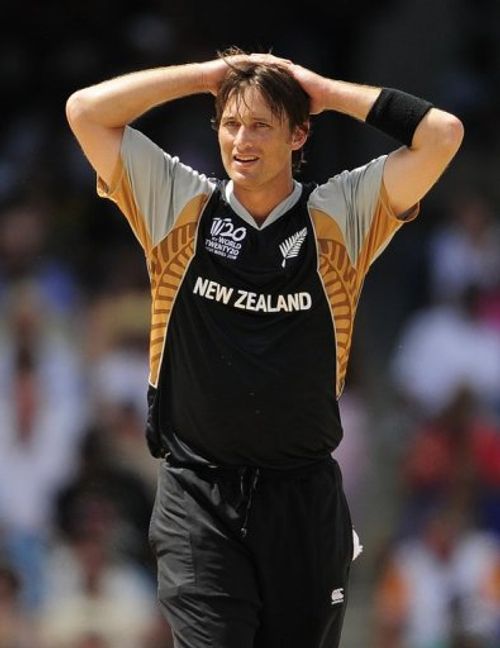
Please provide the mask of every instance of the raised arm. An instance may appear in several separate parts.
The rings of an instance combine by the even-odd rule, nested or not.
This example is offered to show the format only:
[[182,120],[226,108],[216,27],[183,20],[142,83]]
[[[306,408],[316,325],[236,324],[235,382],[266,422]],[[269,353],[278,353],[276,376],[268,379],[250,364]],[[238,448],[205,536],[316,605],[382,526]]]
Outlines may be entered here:
[[390,154],[384,168],[384,182],[392,209],[397,214],[402,214],[416,204],[434,185],[458,150],[463,138],[463,127],[461,121],[453,115],[433,107],[422,100],[394,91],[325,78],[297,65],[290,65],[291,71],[311,98],[311,112],[315,114],[327,110],[334,110],[351,116],[361,121],[366,121],[403,143],[407,135],[406,145]]
[[198,93],[210,92],[215,95],[219,85],[228,69],[226,62],[220,58],[212,61],[153,69],[131,73],[77,91],[69,97],[66,106],[67,118],[71,128],[86,156],[100,177],[109,185],[119,156],[124,127],[155,106],[183,97]]

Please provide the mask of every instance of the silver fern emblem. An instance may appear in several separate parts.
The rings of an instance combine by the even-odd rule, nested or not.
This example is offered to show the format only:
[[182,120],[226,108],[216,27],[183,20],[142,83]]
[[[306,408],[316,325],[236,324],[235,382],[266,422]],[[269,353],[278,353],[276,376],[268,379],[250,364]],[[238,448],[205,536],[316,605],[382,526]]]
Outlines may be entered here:
[[297,232],[289,237],[279,245],[280,250],[283,256],[282,267],[285,268],[286,262],[287,260],[298,256],[301,247],[307,235],[307,229],[306,227],[301,230]]

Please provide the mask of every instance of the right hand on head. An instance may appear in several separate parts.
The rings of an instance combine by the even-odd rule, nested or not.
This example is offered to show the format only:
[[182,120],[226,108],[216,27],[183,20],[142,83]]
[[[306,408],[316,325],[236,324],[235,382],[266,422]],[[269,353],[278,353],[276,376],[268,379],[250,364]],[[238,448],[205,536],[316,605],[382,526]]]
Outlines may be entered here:
[[202,79],[202,85],[205,91],[210,93],[216,97],[219,87],[229,69],[230,64],[238,65],[238,63],[249,62],[272,65],[282,65],[287,67],[293,65],[290,60],[277,57],[271,54],[259,53],[254,53],[250,54],[238,54],[212,60],[200,64],[200,68]]

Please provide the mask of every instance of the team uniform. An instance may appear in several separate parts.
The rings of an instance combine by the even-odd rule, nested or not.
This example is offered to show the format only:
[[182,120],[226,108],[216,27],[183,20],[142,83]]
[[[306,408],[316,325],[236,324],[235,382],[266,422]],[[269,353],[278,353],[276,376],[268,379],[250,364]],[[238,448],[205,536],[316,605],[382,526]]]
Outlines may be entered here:
[[152,291],[148,441],[152,454],[165,458],[160,467],[158,490],[151,522],[150,539],[158,560],[159,596],[179,648],[332,648],[338,645],[347,596],[348,575],[353,553],[352,526],[337,464],[331,455],[343,436],[337,401],[343,389],[357,303],[367,270],[403,222],[390,209],[382,180],[385,155],[352,172],[344,172],[320,186],[295,184],[292,192],[259,227],[235,196],[232,182],[207,178],[168,155],[137,130],[125,128],[120,160],[109,188],[99,179],[98,192],[118,203],[145,251]]

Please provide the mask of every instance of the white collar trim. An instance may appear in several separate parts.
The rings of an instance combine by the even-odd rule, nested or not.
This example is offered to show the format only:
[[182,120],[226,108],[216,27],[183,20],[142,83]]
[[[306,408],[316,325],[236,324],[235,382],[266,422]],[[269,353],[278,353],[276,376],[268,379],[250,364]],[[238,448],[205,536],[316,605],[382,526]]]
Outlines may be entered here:
[[260,230],[265,228],[273,223],[296,204],[302,193],[302,184],[293,179],[294,188],[289,196],[288,196],[273,209],[260,227],[255,220],[244,206],[239,202],[234,193],[234,188],[233,181],[231,180],[226,182],[223,189],[225,198],[235,213],[239,216],[255,229]]

